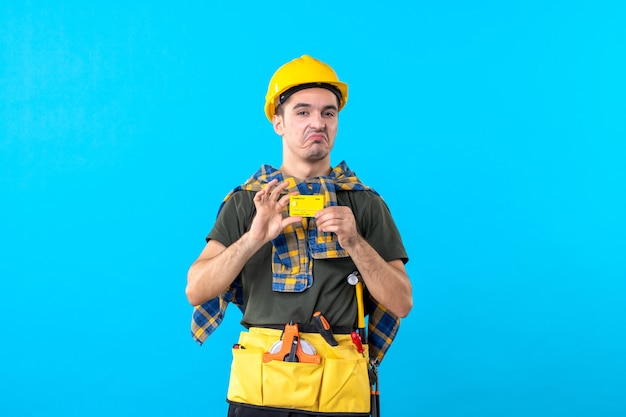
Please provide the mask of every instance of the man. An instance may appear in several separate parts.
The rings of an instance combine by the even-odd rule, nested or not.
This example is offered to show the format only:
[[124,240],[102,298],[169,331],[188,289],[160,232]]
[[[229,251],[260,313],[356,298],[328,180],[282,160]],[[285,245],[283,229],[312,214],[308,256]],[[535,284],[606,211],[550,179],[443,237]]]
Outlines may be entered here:
[[[375,402],[370,405],[370,386],[376,383],[371,377],[398,329],[400,318],[406,316],[412,307],[412,289],[404,265],[409,260],[386,204],[376,192],[362,183],[343,161],[332,169],[331,154],[337,132],[339,113],[348,100],[348,88],[329,65],[305,55],[283,65],[272,77],[266,97],[265,114],[282,140],[282,165],[277,169],[266,164],[245,183],[227,195],[204,249],[189,270],[186,291],[189,302],[195,306],[192,327],[193,337],[201,344],[221,321],[228,303],[233,301],[243,312],[242,324],[247,328],[233,348],[233,361],[228,392],[229,416],[329,416],[339,415],[368,416]],[[367,335],[353,331],[363,327],[363,316],[369,312],[369,345],[365,344]],[[365,302],[360,296],[364,286]],[[297,215],[291,212],[303,207]]]

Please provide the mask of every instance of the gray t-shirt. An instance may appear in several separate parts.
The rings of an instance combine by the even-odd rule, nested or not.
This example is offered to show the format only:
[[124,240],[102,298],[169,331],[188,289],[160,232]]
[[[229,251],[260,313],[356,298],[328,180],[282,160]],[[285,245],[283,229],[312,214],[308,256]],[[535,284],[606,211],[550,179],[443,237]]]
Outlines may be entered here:
[[[310,324],[314,312],[321,311],[332,326],[356,327],[357,309],[354,287],[348,284],[346,279],[356,268],[351,258],[325,259],[313,259],[313,281],[312,286],[300,293],[272,291],[272,246],[269,242],[249,260],[242,270],[240,275],[243,287],[244,315],[241,324],[247,327],[269,325],[283,325],[289,322]],[[380,197],[369,191],[336,191],[338,205],[351,207],[360,233],[377,252],[387,261],[399,259],[406,263],[408,258],[399,233],[387,206]],[[207,237],[207,241],[213,239],[228,247],[242,236],[249,228],[256,211],[253,201],[254,191],[239,191],[232,195],[221,210],[212,230]]]

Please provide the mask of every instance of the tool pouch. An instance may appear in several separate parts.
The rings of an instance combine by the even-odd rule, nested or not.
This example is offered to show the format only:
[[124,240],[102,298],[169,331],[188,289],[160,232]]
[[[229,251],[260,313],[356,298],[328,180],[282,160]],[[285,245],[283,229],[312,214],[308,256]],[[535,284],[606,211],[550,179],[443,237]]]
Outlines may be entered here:
[[358,353],[349,335],[335,335],[339,346],[332,347],[317,333],[301,333],[302,338],[308,341],[322,358],[319,364],[273,360],[264,362],[263,356],[280,337],[281,331],[272,329],[252,328],[248,331],[240,333],[239,344],[243,349],[233,349],[233,357],[227,399],[232,402],[243,403],[256,406],[285,408],[324,413],[350,413],[367,416],[370,410],[370,386],[368,374],[368,352]]

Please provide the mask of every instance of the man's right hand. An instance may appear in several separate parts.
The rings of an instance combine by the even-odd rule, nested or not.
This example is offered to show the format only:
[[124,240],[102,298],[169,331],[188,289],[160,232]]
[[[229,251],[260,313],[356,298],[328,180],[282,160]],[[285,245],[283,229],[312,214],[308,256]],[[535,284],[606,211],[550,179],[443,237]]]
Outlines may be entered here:
[[290,194],[281,195],[290,183],[284,181],[278,184],[278,180],[273,180],[266,184],[264,188],[256,194],[253,200],[256,208],[256,214],[252,222],[249,233],[252,240],[265,244],[278,236],[287,226],[302,221],[301,217],[295,216],[283,217],[282,211],[289,203]]
[[289,194],[281,195],[288,186],[287,181],[279,184],[277,180],[273,180],[254,196],[253,200],[256,210],[256,214],[251,223],[250,230],[242,235],[238,240],[228,247],[214,240],[209,241],[198,258],[189,269],[186,290],[187,298],[192,305],[199,305],[217,296],[228,287],[239,274],[247,261],[268,242],[278,236],[286,226],[302,221],[302,217],[283,217],[282,211],[289,203]]

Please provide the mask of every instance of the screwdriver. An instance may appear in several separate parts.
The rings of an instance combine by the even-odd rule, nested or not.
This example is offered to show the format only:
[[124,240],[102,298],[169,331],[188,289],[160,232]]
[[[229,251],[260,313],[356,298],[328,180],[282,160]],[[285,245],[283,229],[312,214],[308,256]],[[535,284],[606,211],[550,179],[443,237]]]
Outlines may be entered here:
[[360,335],[356,331],[352,331],[351,334],[352,341],[355,346],[356,346],[357,350],[359,353],[363,353],[364,351],[361,338]]
[[326,319],[319,310],[313,314],[313,320],[319,332],[330,346],[337,346],[338,344],[337,340],[335,339],[330,325]]

